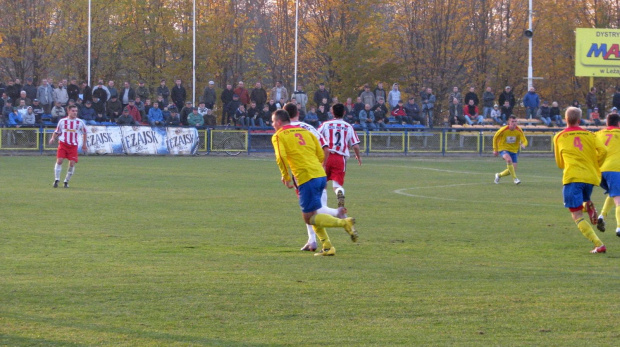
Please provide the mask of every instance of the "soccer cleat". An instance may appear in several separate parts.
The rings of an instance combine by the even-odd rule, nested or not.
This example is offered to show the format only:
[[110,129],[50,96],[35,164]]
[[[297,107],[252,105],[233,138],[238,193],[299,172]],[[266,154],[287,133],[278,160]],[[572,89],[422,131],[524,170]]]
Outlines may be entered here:
[[518,185],[522,182],[517,178],[514,179],[514,184],[517,185]]
[[320,251],[314,254],[314,256],[334,256],[336,252],[336,251],[335,247],[332,246],[331,248],[327,249],[323,249]]
[[602,253],[606,253],[606,249],[605,245],[600,245],[602,246],[596,247],[589,252],[593,254]]
[[499,173],[496,173],[495,176],[494,182],[495,184],[499,184],[500,178],[500,177]]
[[345,201],[345,197],[343,192],[342,189],[338,189],[336,195],[337,193],[338,207],[344,207]]
[[340,219],[344,219],[347,218],[347,209],[344,207],[340,207],[336,210],[338,211],[336,217]]
[[308,251],[312,252],[316,251],[317,247],[316,243],[311,243],[309,242],[305,244],[304,247],[301,248],[301,251]]
[[597,225],[598,220],[597,215],[598,217],[598,214],[592,201],[589,201],[585,203],[586,210],[589,216],[591,224],[596,225]]
[[69,188],[68,182],[64,182],[64,188]]
[[344,219],[345,223],[344,230],[350,235],[351,239],[354,243],[358,241],[358,234],[354,226],[355,222],[354,218],[349,217]]
[[58,187],[59,180],[55,180],[53,184],[54,189],[55,188],[59,188]]
[[605,223],[603,215],[599,216],[596,225],[598,230],[602,232],[605,232]]

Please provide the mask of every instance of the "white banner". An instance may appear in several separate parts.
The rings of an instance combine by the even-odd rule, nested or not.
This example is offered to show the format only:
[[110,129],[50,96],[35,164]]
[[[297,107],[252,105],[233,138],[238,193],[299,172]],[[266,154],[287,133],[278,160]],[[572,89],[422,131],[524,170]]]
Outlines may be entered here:
[[162,128],[143,126],[121,126],[122,138],[122,144],[126,154],[167,154],[167,150],[165,141],[166,131]]
[[120,127],[96,126],[87,126],[88,135],[87,136],[88,154],[123,154],[124,152],[122,144],[122,135]]
[[192,155],[197,153],[198,145],[198,132],[196,128],[167,128],[167,134],[166,141],[168,152],[169,154],[178,155]]

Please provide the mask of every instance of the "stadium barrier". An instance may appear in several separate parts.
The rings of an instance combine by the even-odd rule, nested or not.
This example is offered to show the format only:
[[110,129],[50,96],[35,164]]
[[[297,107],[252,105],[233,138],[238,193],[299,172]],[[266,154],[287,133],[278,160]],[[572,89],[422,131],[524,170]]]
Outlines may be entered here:
[[[260,128],[240,129],[218,128],[198,129],[190,127],[157,128],[146,126],[89,126],[89,154],[124,154],[187,155],[201,153],[206,154],[273,153],[271,138],[274,129]],[[414,155],[419,154],[428,154],[445,155],[464,153],[483,155],[493,153],[492,140],[497,128],[468,128],[407,129],[399,130],[357,132],[361,142],[360,150],[367,155],[376,154]],[[37,128],[0,128],[0,152],[38,152],[43,153],[56,150],[58,144],[48,145],[54,129],[42,126]],[[553,136],[562,129],[545,127],[540,129],[524,129],[529,145],[522,153],[534,153],[549,154],[553,153]]]

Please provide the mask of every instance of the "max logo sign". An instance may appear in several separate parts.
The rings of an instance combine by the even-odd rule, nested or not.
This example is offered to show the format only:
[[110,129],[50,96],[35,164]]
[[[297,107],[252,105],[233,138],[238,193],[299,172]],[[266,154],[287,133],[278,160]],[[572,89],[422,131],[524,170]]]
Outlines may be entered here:
[[593,43],[590,48],[587,54],[588,59],[589,58],[593,57],[597,58],[601,56],[605,60],[620,60],[620,44],[614,44],[610,45],[608,50],[608,45],[605,43],[600,44]]

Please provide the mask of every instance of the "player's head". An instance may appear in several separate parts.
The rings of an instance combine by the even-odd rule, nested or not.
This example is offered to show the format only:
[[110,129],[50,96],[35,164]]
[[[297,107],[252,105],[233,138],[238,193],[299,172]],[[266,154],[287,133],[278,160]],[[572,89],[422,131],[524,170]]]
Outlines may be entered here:
[[580,108],[574,107],[570,107],[566,110],[565,115],[565,119],[567,123],[568,126],[577,126],[580,122],[582,115],[582,111]]
[[74,119],[77,117],[77,109],[78,109],[77,105],[71,105],[67,107],[67,113],[69,117],[69,118]]
[[344,117],[345,111],[345,107],[344,105],[340,103],[337,103],[332,106],[332,113],[335,119],[341,119]]
[[508,122],[508,126],[510,130],[514,130],[516,128],[517,124],[517,120],[516,116],[512,115],[509,118]]
[[299,115],[297,106],[295,104],[288,102],[290,103],[285,104],[283,109],[288,113],[290,120],[297,119]]
[[618,127],[619,121],[620,123],[620,114],[614,113],[608,114],[606,118],[607,126],[611,126]]
[[281,110],[276,110],[272,115],[272,123],[275,129],[278,130],[284,126],[289,124],[290,122],[290,117],[288,112],[284,110],[280,109]]

